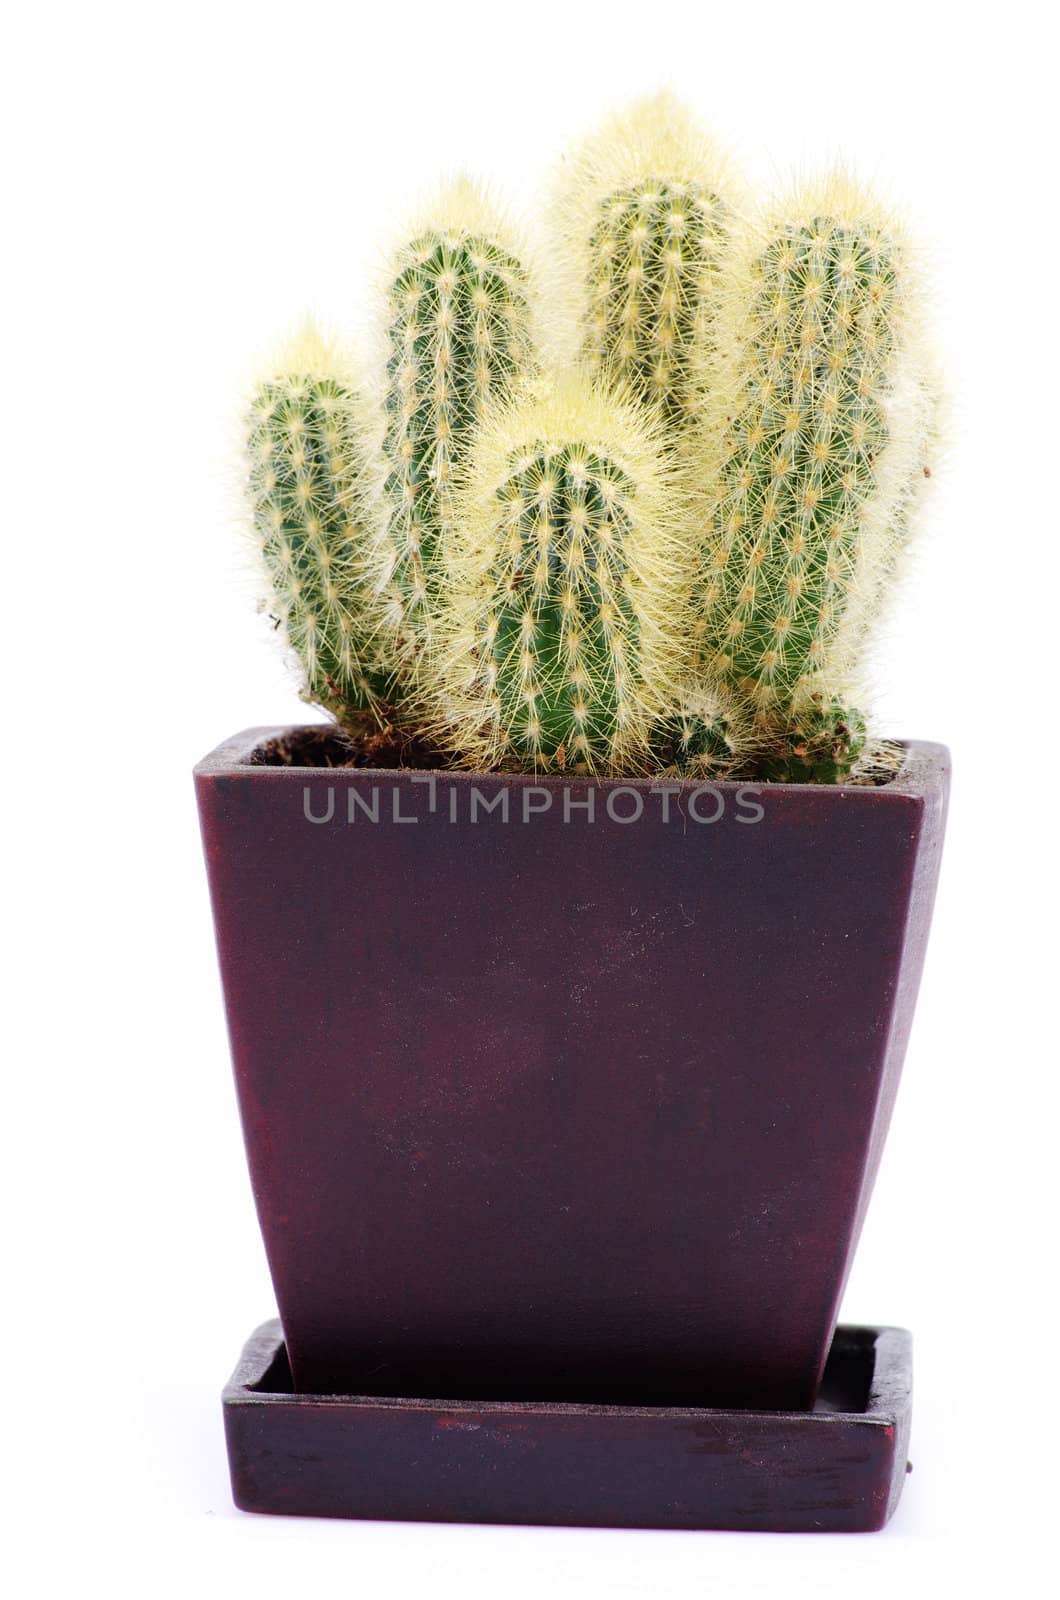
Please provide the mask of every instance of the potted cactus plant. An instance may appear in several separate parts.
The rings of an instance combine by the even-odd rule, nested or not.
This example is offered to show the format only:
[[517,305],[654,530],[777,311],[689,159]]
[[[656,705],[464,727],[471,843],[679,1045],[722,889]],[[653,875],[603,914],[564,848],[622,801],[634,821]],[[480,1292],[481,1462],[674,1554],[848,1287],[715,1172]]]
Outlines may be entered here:
[[908,1346],[895,1331],[835,1329],[838,1304],[882,1149],[915,1001],[939,863],[948,779],[942,747],[871,739],[859,698],[866,637],[909,539],[937,445],[934,385],[922,347],[914,268],[896,218],[850,178],[837,174],[759,207],[688,113],[664,95],[616,117],[562,166],[542,244],[527,245],[479,187],[462,180],[444,192],[393,260],[383,312],[386,356],[374,385],[311,326],[269,366],[247,411],[247,489],[273,615],[327,724],[248,730],[200,763],[197,784],[239,1097],[254,1191],[282,1319],[253,1339],[225,1403],[236,1500],[250,1508],[338,1514],[762,1527],[878,1527],[900,1488],[908,1424]]

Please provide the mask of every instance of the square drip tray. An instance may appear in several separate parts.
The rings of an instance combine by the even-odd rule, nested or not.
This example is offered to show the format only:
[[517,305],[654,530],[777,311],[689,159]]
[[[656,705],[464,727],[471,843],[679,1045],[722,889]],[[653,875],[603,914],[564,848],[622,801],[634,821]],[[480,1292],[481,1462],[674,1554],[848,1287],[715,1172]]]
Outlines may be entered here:
[[688,1407],[295,1394],[279,1322],[273,1319],[254,1332],[222,1397],[234,1502],[243,1510],[275,1514],[390,1520],[793,1532],[870,1531],[883,1527],[897,1504],[905,1477],[911,1412],[911,1336],[901,1328],[839,1327],[835,1334],[818,1403],[806,1413]]

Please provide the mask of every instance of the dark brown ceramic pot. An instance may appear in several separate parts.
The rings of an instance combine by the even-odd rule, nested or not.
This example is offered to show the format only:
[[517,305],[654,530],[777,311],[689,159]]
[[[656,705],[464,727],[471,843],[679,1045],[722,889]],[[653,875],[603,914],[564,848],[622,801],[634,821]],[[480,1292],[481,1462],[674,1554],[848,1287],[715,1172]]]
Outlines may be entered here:
[[914,1009],[936,884],[948,786],[947,752],[935,745],[910,743],[900,773],[883,787],[715,786],[267,765],[263,745],[280,734],[297,751],[299,730],[253,729],[224,743],[195,772],[234,1062],[251,1175],[296,1389],[302,1392],[779,1408],[810,1407],[818,1390],[843,1288],[881,1153]]

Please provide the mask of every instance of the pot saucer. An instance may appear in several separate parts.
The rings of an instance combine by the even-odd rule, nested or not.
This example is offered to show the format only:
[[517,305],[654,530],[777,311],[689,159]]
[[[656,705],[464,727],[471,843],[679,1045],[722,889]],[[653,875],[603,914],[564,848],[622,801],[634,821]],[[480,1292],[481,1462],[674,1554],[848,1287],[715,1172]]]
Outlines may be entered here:
[[840,1326],[835,1333],[818,1401],[810,1411],[760,1411],[653,1405],[613,1405],[371,1395],[295,1394],[279,1322],[272,1319],[252,1334],[222,1398],[234,1498],[238,1508],[262,1513],[387,1520],[760,1531],[870,1531],[883,1527],[897,1504],[905,1477],[911,1412],[912,1338],[902,1329]]

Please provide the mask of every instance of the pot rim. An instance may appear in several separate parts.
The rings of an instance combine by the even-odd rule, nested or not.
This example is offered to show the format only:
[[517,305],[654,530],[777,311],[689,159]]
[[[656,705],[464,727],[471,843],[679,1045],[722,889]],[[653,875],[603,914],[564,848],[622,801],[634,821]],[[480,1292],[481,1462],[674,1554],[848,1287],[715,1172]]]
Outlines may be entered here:
[[459,786],[494,784],[520,788],[530,785],[558,792],[573,788],[658,790],[662,784],[677,794],[710,788],[733,796],[739,791],[799,792],[858,801],[919,798],[943,789],[950,770],[950,752],[944,744],[907,738],[887,741],[904,747],[905,759],[893,778],[885,784],[823,784],[665,777],[661,775],[612,778],[589,775],[543,775],[443,768],[327,767],[264,764],[252,761],[253,752],[266,741],[310,730],[328,729],[326,722],[250,726],[226,738],[195,765],[195,778],[233,777],[305,783],[309,777],[327,782],[384,779],[424,782],[431,778]]

